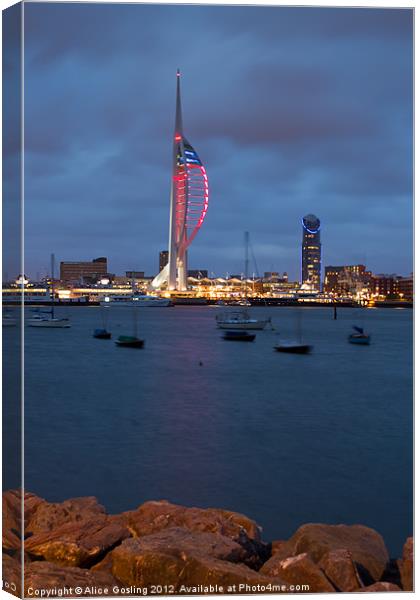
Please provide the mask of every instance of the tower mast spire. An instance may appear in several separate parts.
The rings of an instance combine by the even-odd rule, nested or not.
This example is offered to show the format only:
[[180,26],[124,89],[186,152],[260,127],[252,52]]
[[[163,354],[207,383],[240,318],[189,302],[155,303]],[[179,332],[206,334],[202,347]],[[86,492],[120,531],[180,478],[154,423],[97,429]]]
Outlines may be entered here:
[[180,82],[181,78],[181,74],[179,69],[177,69],[177,80],[176,103],[176,107],[175,130],[175,134],[182,135],[183,131],[182,117],[181,96]]
[[168,290],[186,291],[187,287],[188,263],[187,250],[201,227],[208,209],[209,193],[208,180],[206,170],[196,151],[184,136],[183,129],[181,99],[180,70],[177,68],[175,127],[173,142],[173,160],[170,199],[169,248],[168,263],[154,279],[151,286],[159,289],[166,281]]

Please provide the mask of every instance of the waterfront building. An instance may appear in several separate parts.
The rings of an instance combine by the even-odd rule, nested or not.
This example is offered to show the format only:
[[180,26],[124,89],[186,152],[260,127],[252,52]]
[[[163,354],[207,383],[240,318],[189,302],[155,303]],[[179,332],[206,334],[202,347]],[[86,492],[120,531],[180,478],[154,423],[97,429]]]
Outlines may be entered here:
[[397,292],[400,298],[405,300],[412,301],[414,296],[413,285],[413,274],[409,275],[411,276],[405,277],[397,277],[396,288],[397,286]]
[[303,235],[302,240],[301,283],[315,292],[321,291],[321,250],[320,227],[320,221],[314,214],[307,214],[302,220]]
[[397,277],[395,274],[388,275],[386,274],[380,274],[372,276],[372,291],[374,295],[380,298],[397,298],[398,294]]
[[187,251],[202,225],[208,209],[209,195],[208,180],[206,170],[197,153],[184,135],[183,128],[181,103],[180,76],[179,69],[177,72],[175,128],[173,142],[173,165],[171,187],[170,204],[169,256],[168,263],[160,272],[152,282],[153,288],[161,288],[166,283],[168,290],[186,291],[187,287]]
[[274,280],[278,281],[280,280],[280,276],[279,272],[269,271],[271,272],[264,272],[264,280],[268,280],[272,281]]
[[145,275],[145,272],[143,271],[126,271],[126,278],[131,279],[144,279]]
[[330,266],[325,266],[324,287],[324,292],[330,294],[337,296],[342,296],[365,297],[369,296],[372,290],[372,273],[366,270],[366,266],[360,264],[356,265]]
[[169,251],[165,250],[162,250],[159,254],[159,273],[165,268],[168,263],[169,259]]
[[60,281],[68,283],[78,283],[88,279],[92,280],[101,278],[108,275],[107,258],[105,257],[100,257],[90,261],[62,261],[60,264]]

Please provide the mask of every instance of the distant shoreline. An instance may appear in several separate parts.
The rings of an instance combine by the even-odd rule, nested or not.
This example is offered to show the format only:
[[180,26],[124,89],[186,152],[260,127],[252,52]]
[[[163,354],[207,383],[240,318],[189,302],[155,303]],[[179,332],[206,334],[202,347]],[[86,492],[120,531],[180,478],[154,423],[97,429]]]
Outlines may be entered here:
[[[293,307],[310,308],[318,307],[332,309],[335,307],[338,309],[347,308],[396,308],[400,309],[402,308],[413,309],[413,302],[399,302],[387,301],[377,302],[374,306],[364,307],[356,303],[346,302],[336,304],[324,302],[314,302],[308,301],[304,302],[290,301],[292,300],[282,301],[279,299],[260,299],[256,300],[250,300],[252,307],[273,308]],[[240,310],[244,308],[243,306],[227,305],[217,305],[216,301],[211,301],[203,302],[203,299],[178,301],[174,299],[174,304],[173,308],[177,306],[213,306],[222,309],[235,309]],[[85,307],[95,307],[100,306],[100,302],[65,302],[55,301],[53,307],[70,307],[74,308]],[[48,300],[44,302],[24,302],[25,306],[30,307],[43,307],[52,305]],[[8,302],[3,300],[3,307],[21,307],[21,302]],[[149,308],[163,308],[161,307],[146,307]]]

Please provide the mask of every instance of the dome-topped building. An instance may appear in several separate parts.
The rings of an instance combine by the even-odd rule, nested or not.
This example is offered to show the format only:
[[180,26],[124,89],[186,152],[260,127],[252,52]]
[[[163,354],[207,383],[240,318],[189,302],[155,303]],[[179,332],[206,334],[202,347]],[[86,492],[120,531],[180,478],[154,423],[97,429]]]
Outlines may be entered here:
[[321,251],[320,228],[320,220],[314,214],[309,214],[302,218],[303,231],[302,244],[302,274],[301,283],[309,285],[313,291],[321,291]]

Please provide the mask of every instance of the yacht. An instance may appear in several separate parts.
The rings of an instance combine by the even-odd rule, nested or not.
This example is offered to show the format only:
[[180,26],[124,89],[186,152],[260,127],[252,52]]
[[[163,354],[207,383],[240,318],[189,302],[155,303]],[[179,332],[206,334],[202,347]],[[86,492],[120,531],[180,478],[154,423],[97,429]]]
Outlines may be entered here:
[[167,298],[162,298],[158,296],[136,294],[128,296],[124,295],[107,296],[100,302],[101,306],[108,306],[125,308],[132,307],[167,307],[172,305],[171,300]]
[[56,328],[68,328],[71,326],[68,318],[60,318],[54,317],[54,313],[50,311],[44,312],[39,312],[32,317],[27,321],[27,325],[31,327]]
[[7,327],[16,326],[17,322],[16,318],[12,316],[9,312],[3,312],[2,319],[2,325],[3,327]]
[[55,259],[53,253],[51,256],[51,280],[50,303],[50,309],[42,311],[36,309],[34,316],[27,321],[27,325],[31,327],[46,328],[68,328],[72,327],[68,318],[59,318],[55,317],[54,304],[54,267]]
[[225,314],[216,316],[216,323],[218,328],[230,330],[263,330],[269,324],[271,324],[271,318],[261,319],[257,319],[251,318],[246,310],[241,311],[229,311]]
[[250,306],[251,304],[248,299],[248,268],[249,236],[249,232],[245,232],[245,297],[236,303],[245,307],[242,310],[230,311],[229,310],[224,314],[216,316],[216,323],[218,328],[229,330],[263,330],[269,323],[273,329],[271,322],[271,318],[259,319],[251,318],[249,313],[246,307]]

